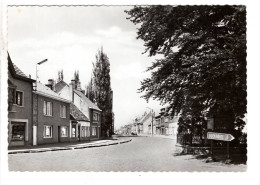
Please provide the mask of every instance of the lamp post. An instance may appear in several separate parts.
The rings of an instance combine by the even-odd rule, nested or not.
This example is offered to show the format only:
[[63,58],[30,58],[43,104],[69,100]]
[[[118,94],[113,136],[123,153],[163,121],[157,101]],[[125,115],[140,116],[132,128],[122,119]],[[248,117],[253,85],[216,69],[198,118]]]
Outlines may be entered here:
[[[33,118],[33,145],[37,145],[37,135],[38,119],[38,110],[37,108],[37,112],[36,115],[37,113],[36,123],[35,123]],[[45,60],[41,60],[43,61],[37,63],[36,66],[36,79],[35,86],[32,88],[35,88],[34,91],[37,91],[38,74],[37,64],[38,65],[40,65],[48,61],[47,60],[46,58]],[[35,103],[38,108],[38,94],[35,101],[33,97],[32,96],[33,101],[33,105]]]
[[153,120],[154,114],[153,109],[152,109],[148,107],[145,107],[151,110],[152,116],[151,129],[151,134],[153,137]]
[[[37,66],[42,64],[46,62],[47,62],[48,59],[46,59],[42,61],[37,63],[36,66],[36,82],[39,82],[38,81],[38,71]],[[38,83],[36,83],[36,84],[37,84]]]

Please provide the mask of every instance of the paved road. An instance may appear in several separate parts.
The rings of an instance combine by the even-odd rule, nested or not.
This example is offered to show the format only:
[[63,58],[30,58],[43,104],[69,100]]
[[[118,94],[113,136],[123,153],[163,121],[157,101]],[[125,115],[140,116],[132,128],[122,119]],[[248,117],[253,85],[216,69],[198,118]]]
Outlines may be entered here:
[[246,171],[246,165],[227,165],[219,163],[206,163],[201,160],[198,160],[189,155],[181,156],[174,156],[174,140],[155,137],[134,137],[131,142],[119,145],[108,146],[96,148],[90,148],[74,150],[48,152],[42,153],[9,154],[9,170],[14,171],[147,171],[221,171]]

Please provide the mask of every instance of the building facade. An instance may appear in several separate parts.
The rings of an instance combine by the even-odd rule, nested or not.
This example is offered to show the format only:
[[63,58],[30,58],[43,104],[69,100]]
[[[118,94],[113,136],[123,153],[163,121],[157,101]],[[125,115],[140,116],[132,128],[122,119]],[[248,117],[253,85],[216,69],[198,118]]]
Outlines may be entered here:
[[9,146],[19,146],[32,145],[32,97],[33,83],[35,80],[28,78],[18,67],[14,65],[8,53],[8,142]]
[[70,131],[71,133],[70,124],[70,101],[67,100],[61,97],[56,93],[49,87],[37,82],[35,89],[33,92],[33,145],[52,143],[65,142],[70,142]]
[[58,82],[54,87],[55,92],[56,92],[62,97],[72,102],[71,106],[72,108],[70,112],[71,118],[70,122],[70,126],[72,130],[72,137],[77,139],[74,139],[78,141],[91,140],[100,139],[101,137],[101,110],[92,102],[85,96],[84,91],[81,91],[80,86],[75,84],[75,80],[71,80],[71,82],[69,85],[63,81]]

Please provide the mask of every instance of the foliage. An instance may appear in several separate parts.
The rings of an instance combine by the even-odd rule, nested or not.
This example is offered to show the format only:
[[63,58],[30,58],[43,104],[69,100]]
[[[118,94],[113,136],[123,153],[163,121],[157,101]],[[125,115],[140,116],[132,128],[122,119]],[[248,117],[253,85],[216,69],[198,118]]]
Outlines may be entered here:
[[62,69],[58,71],[58,77],[57,82],[62,81],[64,78],[63,73],[63,69]]
[[151,98],[160,100],[163,103],[169,103],[171,108],[171,113],[176,114],[180,113],[182,119],[186,123],[195,119],[199,119],[205,112],[215,115],[223,115],[231,117],[236,126],[242,129],[244,124],[241,120],[246,112],[246,98],[247,94],[246,89],[246,11],[245,6],[229,6],[136,6],[132,9],[125,12],[129,15],[128,19],[138,26],[137,38],[144,40],[145,52],[149,52],[149,56],[158,55],[164,56],[156,61],[146,70],[151,72],[151,77],[143,80],[139,91],[144,93],[143,97],[148,101]]
[[110,81],[110,64],[108,56],[103,52],[103,48],[102,48],[97,52],[96,57],[96,61],[93,65],[93,70],[92,77],[88,85],[86,90],[87,92],[87,97],[98,105],[98,107],[102,110],[101,119],[101,127],[102,133],[104,136],[108,129],[110,133],[111,136],[112,132],[111,128],[112,126],[112,93]]
[[80,85],[79,72],[79,70],[75,70],[74,74],[75,86],[76,89],[80,89],[81,88]]

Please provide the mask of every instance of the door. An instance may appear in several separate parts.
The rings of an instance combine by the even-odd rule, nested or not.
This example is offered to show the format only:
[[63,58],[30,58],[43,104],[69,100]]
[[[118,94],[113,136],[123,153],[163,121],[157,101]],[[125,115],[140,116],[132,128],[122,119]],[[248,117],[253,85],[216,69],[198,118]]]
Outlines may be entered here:
[[37,126],[34,125],[33,128],[33,145],[37,145]]
[[80,136],[81,128],[79,124],[78,129],[78,141],[80,141]]
[[60,142],[61,134],[61,129],[59,125],[58,127],[58,142]]

